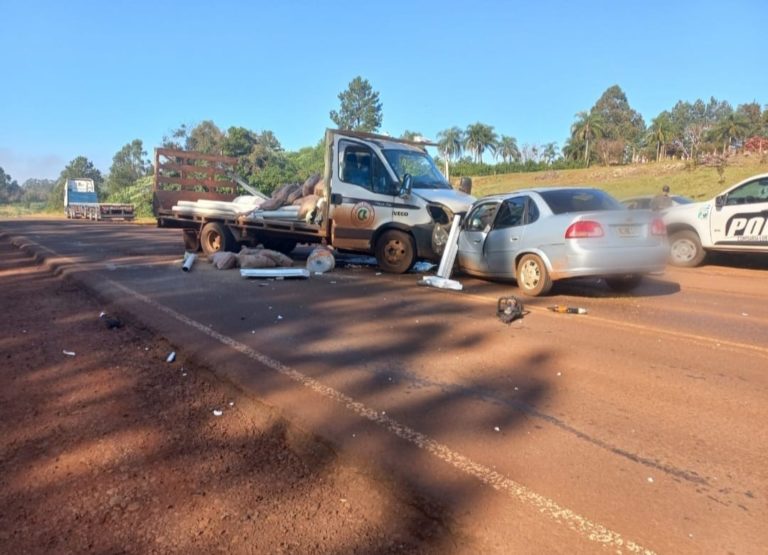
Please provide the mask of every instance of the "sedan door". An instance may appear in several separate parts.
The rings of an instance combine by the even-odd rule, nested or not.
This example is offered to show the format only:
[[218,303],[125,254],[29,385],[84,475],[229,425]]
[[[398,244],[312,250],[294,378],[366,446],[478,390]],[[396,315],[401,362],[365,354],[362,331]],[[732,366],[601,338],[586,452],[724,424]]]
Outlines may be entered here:
[[529,200],[527,196],[519,196],[507,199],[500,206],[492,228],[485,240],[485,256],[488,269],[492,275],[500,277],[515,277],[515,258],[523,247],[526,224],[526,206]]
[[460,267],[471,273],[488,274],[487,262],[484,252],[485,241],[491,229],[500,204],[499,200],[480,202],[469,213],[466,219],[462,230],[459,235],[458,256]]

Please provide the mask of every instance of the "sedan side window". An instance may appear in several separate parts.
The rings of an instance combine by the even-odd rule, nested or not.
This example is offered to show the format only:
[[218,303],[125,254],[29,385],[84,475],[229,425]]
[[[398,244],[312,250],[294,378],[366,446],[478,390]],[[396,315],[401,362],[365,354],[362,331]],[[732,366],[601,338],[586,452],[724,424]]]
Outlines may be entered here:
[[494,229],[503,229],[523,225],[525,213],[526,197],[519,197],[506,200],[502,203],[494,225]]
[[485,203],[475,208],[468,217],[466,229],[468,231],[485,231],[491,227],[499,207],[499,203]]
[[768,202],[768,179],[760,179],[745,184],[729,193],[726,201],[726,205],[736,205]]

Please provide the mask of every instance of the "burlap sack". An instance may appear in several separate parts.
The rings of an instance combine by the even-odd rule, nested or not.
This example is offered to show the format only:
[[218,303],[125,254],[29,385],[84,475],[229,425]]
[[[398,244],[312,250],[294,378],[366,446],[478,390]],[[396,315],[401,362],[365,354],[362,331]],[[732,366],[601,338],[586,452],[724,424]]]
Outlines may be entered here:
[[316,195],[310,195],[302,198],[298,214],[297,216],[299,220],[305,221],[308,215],[312,213],[316,206],[319,199]]
[[320,174],[315,173],[309,176],[302,186],[302,197],[308,196],[314,193],[314,188],[321,178]]
[[266,249],[261,249],[259,255],[268,258],[273,261],[274,265],[280,267],[289,267],[293,265],[293,260],[288,256],[284,254],[277,251]]
[[290,204],[287,199],[296,191],[301,189],[301,185],[294,183],[290,183],[282,186],[275,191],[270,199],[261,204],[260,209],[266,211],[271,210],[275,210],[287,204]]
[[217,269],[222,270],[230,269],[236,267],[238,262],[238,258],[236,254],[228,251],[219,251],[212,254],[209,260]]
[[315,185],[314,190],[314,194],[319,197],[324,197],[325,195],[325,185],[324,181],[321,180]]
[[244,254],[241,252],[237,257],[241,268],[272,268],[277,266],[273,259],[262,254]]

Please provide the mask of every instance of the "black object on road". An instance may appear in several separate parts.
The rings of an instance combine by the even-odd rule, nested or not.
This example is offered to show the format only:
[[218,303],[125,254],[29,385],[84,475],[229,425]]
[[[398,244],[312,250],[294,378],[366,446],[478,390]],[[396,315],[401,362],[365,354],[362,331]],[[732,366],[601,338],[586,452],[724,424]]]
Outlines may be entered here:
[[521,319],[526,314],[523,303],[518,299],[513,296],[511,297],[502,297],[498,299],[497,310],[497,316],[504,324],[509,324],[518,319]]

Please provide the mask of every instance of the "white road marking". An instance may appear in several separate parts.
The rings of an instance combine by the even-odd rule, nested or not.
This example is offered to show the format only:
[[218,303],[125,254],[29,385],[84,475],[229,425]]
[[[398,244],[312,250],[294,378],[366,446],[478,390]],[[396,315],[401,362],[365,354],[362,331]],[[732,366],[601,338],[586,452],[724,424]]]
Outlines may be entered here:
[[[523,504],[529,505],[557,523],[562,524],[589,540],[615,549],[619,552],[641,553],[645,555],[654,555],[655,552],[579,514],[493,470],[472,460],[424,434],[398,422],[385,414],[372,409],[348,396],[266,355],[164,305],[128,287],[105,277],[104,282],[134,298],[186,325],[191,327],[307,388],[320,395],[336,402],[358,415],[378,425],[400,438],[428,452],[462,472],[475,478],[498,491],[502,491]],[[37,247],[52,253],[56,257],[75,265],[74,259],[60,255],[51,249],[32,243]]]

